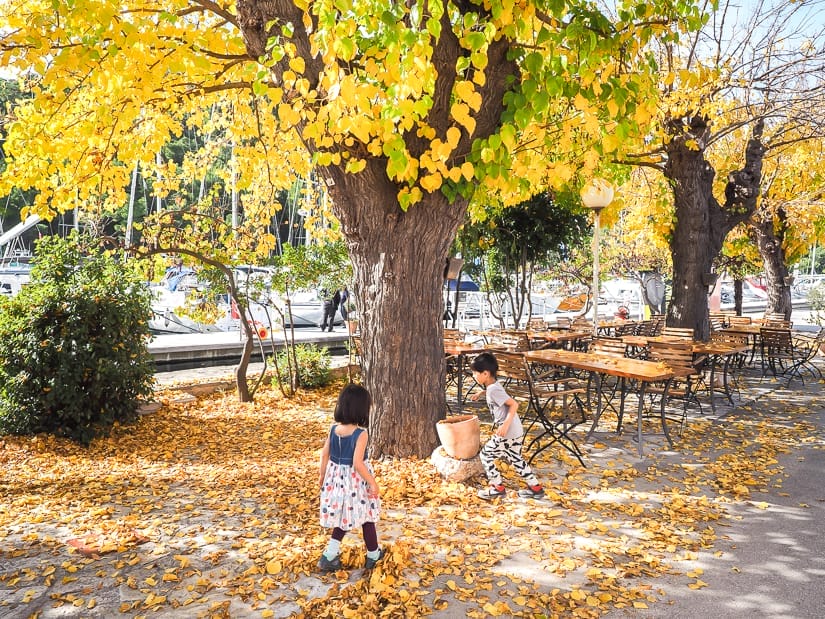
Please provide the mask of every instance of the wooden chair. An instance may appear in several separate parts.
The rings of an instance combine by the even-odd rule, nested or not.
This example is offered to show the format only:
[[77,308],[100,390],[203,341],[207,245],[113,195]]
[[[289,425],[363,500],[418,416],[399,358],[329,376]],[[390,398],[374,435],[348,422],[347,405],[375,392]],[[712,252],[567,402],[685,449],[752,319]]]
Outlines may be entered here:
[[[600,397],[604,397],[608,405],[618,414],[618,410],[612,403],[616,392],[620,386],[621,379],[617,377],[605,376],[589,373],[587,385],[587,400],[588,408],[592,409],[593,393]],[[601,337],[592,341],[589,351],[604,357],[623,358],[627,357],[627,345],[619,338]],[[600,393],[596,393],[597,388]]]
[[449,329],[445,328],[443,332],[444,343],[464,343],[464,338],[462,333],[457,329]]
[[487,347],[494,351],[511,352],[525,352],[530,350],[530,341],[526,332],[522,331],[503,330],[489,337]]
[[720,331],[726,327],[726,323],[725,323],[723,318],[711,316],[709,319],[711,333]]
[[651,316],[651,320],[653,321],[654,325],[653,332],[649,335],[659,335],[664,327],[666,323],[666,317],[660,314],[656,314]]
[[748,316],[742,316],[730,315],[727,320],[729,326],[738,325],[748,325],[752,324],[752,319]]
[[569,317],[557,317],[556,320],[556,324],[559,329],[570,329],[572,322]]
[[728,326],[728,321],[729,315],[725,313],[719,312],[709,312],[709,319],[711,326],[711,331],[717,331],[722,329]]
[[780,374],[788,376],[788,385],[795,375],[804,382],[800,369],[804,355],[801,350],[796,348],[794,339],[789,328],[761,327],[760,332],[760,343],[762,378],[770,371],[775,378]]
[[803,369],[808,371],[814,378],[823,379],[822,371],[812,361],[819,351],[821,346],[825,345],[825,327],[821,327],[816,334],[804,333],[802,332],[793,334],[794,346],[799,355],[798,368],[800,372],[800,378]]
[[637,335],[640,323],[629,321],[627,323],[616,326],[614,330],[615,337],[620,337],[624,335]]
[[694,329],[690,328],[670,327],[662,327],[661,334],[663,336],[685,340],[693,340],[694,336]]
[[657,321],[653,320],[646,320],[638,323],[636,331],[633,335],[649,336],[653,336],[657,335],[657,330],[659,327]]
[[[576,457],[584,467],[583,455],[570,432],[578,425],[585,421],[584,408],[579,396],[585,392],[575,378],[557,378],[554,371],[544,375],[536,376],[522,354],[515,353],[495,353],[499,368],[498,377],[511,397],[525,399],[528,403],[528,410],[533,412],[525,417],[531,421],[526,431],[530,430],[537,422],[540,427],[539,432],[525,447],[528,452],[535,448],[528,460],[529,464],[540,453],[554,444],[558,443]],[[561,407],[555,405],[560,399]]]
[[[666,383],[660,384],[654,383],[648,387],[647,392],[654,399],[659,397],[664,419],[678,421],[680,429],[679,434],[683,432],[686,423],[688,404],[696,404],[701,415],[702,411],[701,404],[695,394],[696,387],[702,379],[702,373],[695,367],[697,362],[692,351],[692,344],[688,342],[666,342],[650,341],[649,346],[649,359],[665,364],[676,373],[675,377]],[[681,402],[681,412],[677,414],[669,412],[668,405],[673,401]]]
[[528,320],[526,327],[529,330],[543,330],[547,328],[547,324],[543,317],[533,317]]

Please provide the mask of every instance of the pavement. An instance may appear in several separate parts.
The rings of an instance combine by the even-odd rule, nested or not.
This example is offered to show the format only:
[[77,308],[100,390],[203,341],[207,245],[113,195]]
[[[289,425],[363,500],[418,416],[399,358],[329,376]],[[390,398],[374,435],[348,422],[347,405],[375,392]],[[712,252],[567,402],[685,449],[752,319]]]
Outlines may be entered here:
[[[681,556],[673,556],[670,567],[649,580],[654,602],[603,611],[571,606],[567,613],[538,609],[534,613],[520,616],[660,617],[692,619],[765,617],[791,619],[822,618],[825,614],[825,456],[825,404],[822,399],[822,381],[794,381],[788,389],[784,381],[762,380],[752,373],[745,377],[737,407],[720,406],[715,416],[706,412],[699,421],[717,441],[701,454],[677,447],[669,449],[661,436],[645,437],[646,458],[639,458],[630,433],[601,432],[586,447],[590,468],[590,491],[573,492],[554,516],[580,536],[586,502],[612,491],[603,471],[631,468],[639,474],[630,483],[649,513],[659,514],[666,526],[669,514],[664,496],[671,475],[705,468],[726,458],[728,442],[745,442],[755,462],[769,460],[771,474],[750,484],[747,470],[730,465],[732,477],[742,476],[748,493],[723,500],[725,516],[706,525],[713,530],[712,540]],[[80,571],[70,569],[78,557],[68,546],[43,543],[42,539],[65,527],[66,523],[43,523],[33,516],[29,529],[0,530],[0,619],[108,617],[287,617],[300,613],[294,602],[275,603],[270,614],[247,604],[220,602],[224,590],[210,590],[213,609],[152,604],[129,583],[146,578],[147,568],[156,567],[156,581],[162,580],[164,561],[174,563],[150,543],[134,563],[107,556],[99,560],[86,559]],[[585,568],[565,574],[553,570],[524,551],[502,561],[497,568],[499,593],[506,596],[511,583],[535,583],[542,591],[566,591],[589,583]],[[431,616],[442,619],[495,616],[496,612],[479,610],[480,605],[442,577],[432,585],[449,604],[432,603]],[[157,375],[159,386],[175,386],[231,379],[232,366],[181,370]],[[432,526],[439,509],[424,503],[414,507],[387,506],[386,538],[400,536],[400,525],[423,513]],[[343,584],[306,573],[291,585],[284,595],[328,596]],[[522,521],[513,521],[508,543],[538,547],[549,542],[541,527],[526,526],[522,516],[537,508],[521,507]],[[229,546],[202,570],[238,575],[246,566]],[[559,482],[569,473],[570,463],[546,458],[535,466],[540,478]],[[732,428],[750,425],[794,429],[787,444],[777,445],[771,434],[739,434]],[[157,517],[175,521],[181,517],[182,499],[170,500]],[[44,566],[59,565],[61,579],[48,586],[43,585]],[[116,568],[120,585],[111,590],[101,589],[101,583],[114,583],[115,579],[101,579],[102,572]],[[420,614],[399,610],[386,616],[415,618]],[[192,548],[207,542],[214,549],[218,541],[193,538]],[[356,571],[342,587],[351,586],[362,576]],[[95,607],[87,605],[90,591],[97,600]],[[686,585],[685,573],[695,580],[696,586]],[[191,520],[204,537],[204,524]],[[483,540],[469,538],[465,542],[472,546]],[[825,359],[818,357],[817,365],[825,370]],[[720,485],[737,483],[720,477]],[[696,487],[696,496],[708,490]]]

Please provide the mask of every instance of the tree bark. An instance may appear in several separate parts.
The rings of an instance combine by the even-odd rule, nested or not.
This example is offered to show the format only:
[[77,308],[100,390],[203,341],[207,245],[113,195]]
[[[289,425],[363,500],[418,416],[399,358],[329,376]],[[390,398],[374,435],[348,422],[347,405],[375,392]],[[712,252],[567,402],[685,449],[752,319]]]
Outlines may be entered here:
[[[446,414],[442,314],[443,270],[449,247],[467,211],[468,199],[459,195],[451,204],[441,191],[425,192],[422,200],[404,211],[397,200],[400,187],[388,178],[386,155],[373,155],[355,135],[335,145],[339,151],[366,160],[366,167],[357,174],[346,173],[345,163],[318,168],[319,175],[325,180],[353,264],[355,293],[361,304],[359,314],[362,343],[362,378],[375,400],[370,422],[370,453],[375,457],[428,457],[438,443],[435,423]],[[267,39],[272,35],[285,37],[280,24],[289,23],[297,25],[288,37],[306,66],[303,74],[311,91],[322,90],[320,76],[324,70],[324,55],[316,51],[303,24],[303,13],[291,0],[237,0],[238,23],[251,58],[268,57]],[[488,45],[484,83],[475,86],[482,102],[474,116],[475,128],[472,134],[462,127],[453,165],[460,165],[471,152],[475,140],[487,138],[500,128],[505,93],[518,82],[518,66],[511,56],[511,42],[502,35]],[[430,60],[436,72],[428,114],[423,122],[443,141],[455,121],[451,114],[452,96],[460,57],[466,54],[452,28],[453,11],[445,10],[441,22],[441,34],[435,42]],[[418,158],[430,148],[431,140],[413,127],[402,132],[408,155]],[[290,57],[286,55],[268,66],[276,82],[289,67]],[[310,138],[304,141],[310,153],[325,148]],[[359,63],[337,63],[336,71],[346,73]],[[302,101],[307,106],[323,106],[324,97]],[[485,11],[481,5],[468,5],[467,11]]]
[[767,300],[766,313],[782,313],[788,321],[792,312],[791,286],[786,283],[789,275],[783,247],[784,224],[783,211],[779,208],[777,215],[779,226],[775,226],[774,219],[769,212],[759,213],[751,222],[750,227],[755,237],[759,252],[763,260],[766,280]]
[[664,174],[671,182],[674,198],[676,222],[673,232],[671,251],[674,272],[671,303],[668,310],[667,325],[693,328],[696,339],[707,340],[709,335],[707,274],[711,273],[714,260],[719,253],[727,233],[739,223],[748,219],[755,210],[761,176],[764,148],[761,142],[762,121],[756,122],[746,149],[743,169],[729,174],[723,205],[713,196],[715,171],[703,154],[710,136],[710,124],[706,118],[695,116],[672,120],[669,130],[674,137],[667,146],[668,160],[664,167]]
[[359,175],[342,175],[331,189],[335,214],[341,222],[353,265],[355,295],[359,300],[359,323],[362,341],[362,375],[364,384],[373,395],[375,404],[370,419],[371,449],[373,454],[396,457],[428,457],[438,443],[435,424],[446,415],[442,313],[443,268],[452,239],[466,212],[467,201],[450,204],[441,193],[426,194],[423,202],[405,212],[398,207],[396,196],[397,187],[389,181],[380,165],[372,163]]

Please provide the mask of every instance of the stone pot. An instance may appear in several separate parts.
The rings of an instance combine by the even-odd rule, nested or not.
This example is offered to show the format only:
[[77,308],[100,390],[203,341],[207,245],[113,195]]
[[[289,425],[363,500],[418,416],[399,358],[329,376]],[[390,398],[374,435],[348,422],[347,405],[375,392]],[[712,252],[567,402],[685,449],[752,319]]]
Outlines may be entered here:
[[477,455],[480,449],[480,426],[478,416],[474,415],[454,415],[438,422],[436,427],[440,442],[449,456],[458,459],[469,459]]

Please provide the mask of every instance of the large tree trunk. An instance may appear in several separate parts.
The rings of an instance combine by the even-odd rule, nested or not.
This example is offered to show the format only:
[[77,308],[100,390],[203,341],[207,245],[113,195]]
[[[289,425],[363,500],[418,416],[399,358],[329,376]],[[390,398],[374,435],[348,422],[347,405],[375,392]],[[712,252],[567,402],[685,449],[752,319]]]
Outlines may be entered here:
[[766,280],[766,288],[768,296],[766,308],[766,313],[781,313],[790,321],[792,310],[791,287],[788,280],[789,272],[786,265],[785,254],[783,247],[783,237],[784,225],[781,208],[777,215],[779,219],[779,231],[777,232],[773,218],[769,212],[759,213],[751,222],[751,229],[755,237],[759,252],[763,260]]
[[442,293],[444,265],[452,239],[466,212],[466,201],[450,204],[440,192],[426,195],[423,202],[405,212],[398,207],[395,185],[388,181],[381,165],[373,162],[359,175],[336,175],[336,183],[332,190],[335,214],[340,219],[353,264],[355,294],[359,301],[359,324],[363,346],[362,359],[362,380],[373,395],[375,403],[370,419],[371,451],[382,456],[429,456],[437,444],[436,424],[446,413],[442,319]]
[[670,179],[673,189],[676,219],[671,246],[673,269],[672,299],[668,310],[667,325],[692,328],[697,339],[706,340],[709,336],[708,299],[709,275],[726,236],[733,227],[748,218],[755,211],[764,150],[761,141],[762,123],[757,121],[746,150],[745,164],[742,170],[730,174],[723,206],[713,195],[714,170],[703,154],[710,135],[708,119],[696,116],[673,121],[671,127],[674,138],[667,146],[668,159],[664,169],[665,176]]
[[[442,301],[443,270],[449,247],[467,211],[467,199],[459,194],[451,204],[441,191],[425,192],[421,201],[405,210],[400,207],[398,193],[401,187],[390,180],[387,173],[388,155],[376,153],[355,134],[335,144],[335,150],[343,154],[341,163],[318,168],[319,175],[326,181],[353,264],[355,293],[361,304],[359,321],[363,343],[362,367],[365,386],[372,392],[375,404],[370,423],[372,456],[427,457],[437,444],[435,424],[445,413]],[[327,70],[325,55],[317,52],[306,28],[302,28],[304,14],[289,0],[237,0],[238,23],[251,58],[263,58],[270,54],[269,37],[288,38],[305,64],[303,74],[308,91],[322,94],[313,101],[303,100],[305,106],[323,105],[325,87],[320,77]],[[503,36],[492,41],[486,49],[487,63],[484,82],[474,86],[482,101],[474,115],[474,130],[462,128],[452,165],[460,166],[473,150],[475,140],[487,138],[498,130],[504,108],[504,94],[517,83],[518,67],[512,58],[511,41]],[[459,60],[468,53],[452,30],[453,11],[445,10],[441,19],[441,35],[436,39],[430,60],[436,70],[431,103],[423,124],[445,143],[448,130],[456,125],[451,110]],[[432,138],[414,128],[399,129],[409,156],[417,159],[430,150]],[[276,82],[291,67],[289,53],[267,65]],[[347,156],[366,161],[366,167],[358,173],[346,173]],[[327,143],[304,137],[308,151],[332,150]],[[334,66],[335,72],[348,72],[352,68],[344,63]],[[296,25],[289,35],[284,34],[283,23]],[[360,72],[358,61],[351,64]]]

